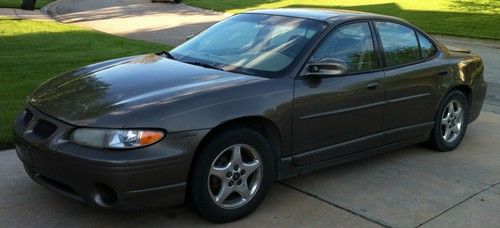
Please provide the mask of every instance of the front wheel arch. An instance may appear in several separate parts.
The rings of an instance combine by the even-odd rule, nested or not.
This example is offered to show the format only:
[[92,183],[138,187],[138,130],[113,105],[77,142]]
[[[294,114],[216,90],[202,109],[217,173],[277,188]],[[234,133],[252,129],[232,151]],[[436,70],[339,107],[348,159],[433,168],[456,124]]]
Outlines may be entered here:
[[192,166],[194,161],[199,155],[203,148],[218,134],[224,131],[229,129],[240,128],[249,128],[255,130],[265,137],[269,143],[270,146],[273,153],[274,161],[275,174],[274,179],[277,177],[279,168],[279,163],[281,159],[282,149],[282,141],[281,134],[277,126],[270,120],[264,117],[256,116],[251,116],[245,117],[238,118],[223,122],[208,132],[199,143],[196,149],[195,153],[191,159],[191,162],[187,179],[188,181],[192,175]]
[[[272,153],[269,144],[263,135],[253,129],[242,126],[222,130],[213,136],[210,140],[201,150],[197,157],[193,157],[193,162],[186,192],[188,203],[204,217],[212,222],[223,223],[235,220],[246,216],[258,207],[264,198],[268,189],[272,182],[274,170]],[[234,180],[239,182],[239,176],[235,177],[240,171],[238,164],[229,169],[233,172],[233,167],[235,172],[232,176],[225,176],[226,168],[220,174],[220,168],[215,174],[210,172],[210,163],[212,167],[221,154],[225,153],[226,149],[234,145],[247,145],[257,150],[254,152],[260,154],[259,158],[262,162],[262,166],[265,170],[262,175],[262,181],[251,199],[238,208],[227,208],[221,207],[214,200],[210,188],[210,184],[206,189],[207,183],[205,177],[212,175],[223,178],[238,178]],[[231,188],[233,185],[238,188],[232,180],[228,182],[219,182],[226,186],[226,183]],[[240,159],[235,159],[241,161],[241,157],[237,155]],[[241,177],[246,173],[240,173]],[[225,161],[231,160],[226,157]],[[241,186],[241,182],[236,183]]]

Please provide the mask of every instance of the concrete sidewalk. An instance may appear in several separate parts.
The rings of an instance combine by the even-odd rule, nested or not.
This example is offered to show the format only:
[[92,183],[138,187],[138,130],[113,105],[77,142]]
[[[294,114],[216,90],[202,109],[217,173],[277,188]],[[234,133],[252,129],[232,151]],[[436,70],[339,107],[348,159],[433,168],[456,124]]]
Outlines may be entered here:
[[36,10],[32,11],[19,9],[11,8],[0,8],[0,18],[22,19],[43,20],[53,20],[53,18],[43,13],[39,10]]

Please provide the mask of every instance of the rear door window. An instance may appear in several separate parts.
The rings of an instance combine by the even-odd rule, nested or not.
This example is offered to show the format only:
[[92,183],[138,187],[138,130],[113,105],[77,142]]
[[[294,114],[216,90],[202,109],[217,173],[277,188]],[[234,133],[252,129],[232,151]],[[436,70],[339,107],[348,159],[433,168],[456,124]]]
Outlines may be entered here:
[[406,26],[400,24],[388,22],[375,22],[378,31],[380,36],[383,48],[387,66],[393,66],[402,65],[414,62],[420,60],[420,53],[418,41],[414,30]]

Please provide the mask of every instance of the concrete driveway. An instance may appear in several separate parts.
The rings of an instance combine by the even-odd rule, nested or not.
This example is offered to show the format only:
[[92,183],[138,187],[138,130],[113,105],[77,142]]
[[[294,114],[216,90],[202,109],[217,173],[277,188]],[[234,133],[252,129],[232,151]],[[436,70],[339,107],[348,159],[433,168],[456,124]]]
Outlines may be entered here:
[[149,0],[59,0],[47,6],[44,10],[57,20],[66,23],[73,23],[108,33],[130,37],[131,38],[144,40],[176,46],[184,42],[187,36],[198,32],[231,15],[218,12],[200,9],[182,4],[160,3],[153,3]]
[[[263,227],[418,227],[497,227],[500,222],[500,116],[494,112],[500,113],[500,81],[495,72],[500,72],[500,43],[448,37],[439,37],[444,43],[472,49],[484,57],[487,67],[486,77],[489,87],[486,110],[490,112],[483,112],[478,120],[469,126],[467,134],[462,144],[457,150],[447,153],[438,153],[421,146],[414,146],[371,158],[334,167],[275,183],[263,204],[257,211],[247,218],[224,226]],[[124,212],[95,209],[66,199],[42,188],[28,178],[13,150],[0,152],[0,226],[5,227],[83,226],[212,226],[186,206],[153,210]],[[173,45],[181,43],[186,35],[196,32],[227,16],[219,13],[197,9],[183,5],[163,4],[152,4],[145,0],[60,0],[47,8],[50,13],[63,22],[75,23],[110,33]]]
[[[500,220],[500,115],[487,112],[483,112],[478,120],[469,126],[468,131],[461,146],[455,151],[447,153],[438,153],[419,146],[414,146],[371,158],[334,167],[275,183],[261,207],[249,217],[224,226],[263,227],[374,227],[380,226],[393,227],[498,227]],[[0,223],[3,227],[92,226],[212,226],[186,206],[153,210],[125,212],[96,209],[68,200],[37,185],[25,174],[13,150],[0,153]]]

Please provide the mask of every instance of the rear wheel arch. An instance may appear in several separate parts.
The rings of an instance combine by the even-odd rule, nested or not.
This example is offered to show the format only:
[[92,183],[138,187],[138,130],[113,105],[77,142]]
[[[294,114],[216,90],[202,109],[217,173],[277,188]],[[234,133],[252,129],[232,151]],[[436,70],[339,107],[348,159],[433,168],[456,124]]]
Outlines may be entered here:
[[472,98],[472,90],[470,86],[463,84],[462,85],[458,85],[454,87],[451,88],[446,94],[447,94],[454,90],[457,90],[463,93],[467,99],[469,106]]
[[435,116],[438,115],[439,108],[444,100],[447,96],[449,94],[454,91],[459,91],[464,94],[467,100],[469,107],[472,99],[472,90],[470,86],[465,84],[458,84],[460,85],[455,85],[451,87],[439,98],[439,102],[437,104],[435,108]]
[[[449,151],[455,149],[459,145],[463,138],[465,134],[467,127],[467,122],[469,110],[470,103],[467,92],[468,92],[466,87],[460,87],[451,89],[444,95],[440,102],[439,102],[434,121],[434,126],[431,131],[427,144],[430,148],[439,151]],[[446,120],[444,116],[447,112],[450,102],[456,101],[466,110],[460,114],[461,116],[459,119],[455,114],[455,118],[451,119],[453,125],[455,123],[454,119],[457,120],[464,118],[463,122],[460,121],[462,127],[458,124],[456,124],[459,134],[458,138],[453,141],[449,142],[442,139],[443,135],[442,129],[443,125],[448,125],[446,128],[447,130],[451,121],[448,120],[448,124],[442,122]],[[449,120],[449,112],[446,117]],[[457,104],[452,106],[457,107]]]

